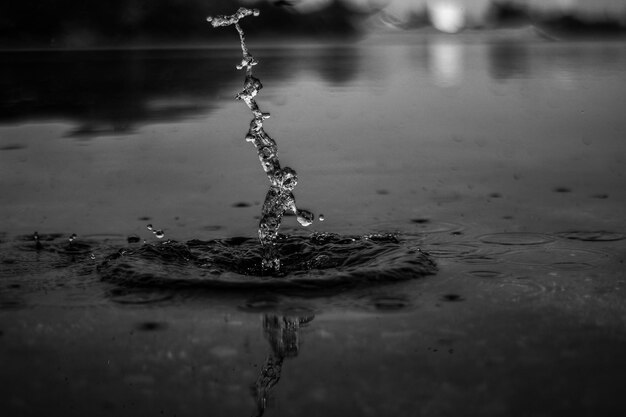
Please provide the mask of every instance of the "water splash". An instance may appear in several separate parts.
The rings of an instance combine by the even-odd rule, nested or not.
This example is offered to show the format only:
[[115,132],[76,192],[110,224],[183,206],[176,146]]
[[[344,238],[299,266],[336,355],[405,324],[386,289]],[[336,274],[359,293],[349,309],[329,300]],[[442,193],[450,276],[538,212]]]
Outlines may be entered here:
[[262,262],[263,271],[274,273],[280,272],[281,265],[276,246],[278,233],[284,213],[288,210],[292,211],[297,217],[298,222],[303,226],[312,225],[315,215],[307,210],[297,208],[295,198],[292,192],[296,185],[298,180],[296,171],[288,167],[281,167],[277,154],[278,150],[277,144],[264,130],[263,121],[270,117],[269,113],[261,111],[255,99],[259,91],[263,87],[261,81],[252,75],[252,67],[259,63],[250,53],[245,42],[245,35],[239,24],[240,20],[248,16],[259,16],[259,11],[255,9],[239,8],[234,15],[209,17],[206,20],[211,23],[214,28],[234,25],[239,34],[242,52],[242,62],[235,67],[239,70],[245,69],[245,79],[242,91],[236,95],[236,99],[244,101],[253,113],[253,118],[250,123],[248,132],[245,139],[254,145],[257,150],[261,165],[271,183],[263,205],[258,231],[258,236],[264,252]]
[[165,235],[166,234],[162,231],[164,230],[154,228],[152,224],[149,224],[145,227],[154,234],[158,239],[162,239]]
[[421,240],[414,238],[392,234],[376,234],[345,236],[332,233],[315,233],[308,236],[278,234],[276,254],[281,260],[281,270],[270,275],[263,275],[262,259],[265,253],[254,238],[237,237],[207,241],[194,240],[184,243],[170,240],[133,247],[125,247],[106,257],[97,269],[102,280],[126,287],[160,288],[166,290],[215,288],[239,290],[275,289],[312,291],[316,289],[326,290],[330,288],[343,289],[385,282],[394,282],[419,278],[436,273],[437,267],[430,257],[419,249]]

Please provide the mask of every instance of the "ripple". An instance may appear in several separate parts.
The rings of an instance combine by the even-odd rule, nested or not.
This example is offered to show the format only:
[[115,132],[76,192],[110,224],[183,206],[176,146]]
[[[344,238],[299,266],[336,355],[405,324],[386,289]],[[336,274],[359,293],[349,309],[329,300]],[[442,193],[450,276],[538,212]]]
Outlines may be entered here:
[[552,242],[554,238],[548,235],[538,233],[516,232],[504,232],[502,233],[498,233],[483,235],[478,237],[478,240],[484,243],[500,245],[540,245]]
[[[345,236],[329,233],[315,233],[309,236],[279,236],[279,251],[281,262],[281,272],[276,275],[264,275],[261,266],[261,248],[257,239],[240,237],[207,241],[193,240],[185,244],[173,241],[145,244],[137,248],[124,248],[111,255],[99,266],[98,271],[104,281],[128,286],[173,288],[198,287],[250,289],[259,288],[293,288],[310,289],[357,285],[378,282],[389,282],[419,278],[436,273],[436,267],[431,258],[417,247],[417,241],[392,234],[379,233],[360,236]],[[265,301],[260,301],[260,308],[264,308]],[[246,307],[254,309],[254,303]]]
[[262,294],[264,295],[255,296],[250,299],[246,301],[244,305],[240,306],[240,309],[244,311],[257,312],[272,311],[276,309],[280,304],[280,300],[277,296],[269,294]]
[[168,324],[164,322],[147,321],[137,324],[135,327],[136,330],[143,331],[158,331],[167,329],[168,325]]
[[171,300],[173,298],[173,294],[169,294],[161,292],[132,290],[124,289],[113,289],[107,295],[110,300],[115,303],[125,305],[137,305],[156,304]]
[[470,255],[460,257],[458,260],[460,262],[473,265],[485,265],[492,264],[500,262],[500,260],[488,254],[473,253],[475,254],[468,254]]
[[424,245],[423,249],[431,256],[435,258],[462,258],[475,253],[479,250],[479,246],[474,244],[467,243],[441,242],[429,243],[431,244]]
[[476,270],[472,271],[468,271],[467,273],[472,276],[477,278],[494,279],[500,279],[505,277],[507,275],[504,273],[499,271],[489,270]]
[[510,263],[523,265],[544,266],[571,271],[587,269],[595,267],[611,258],[609,254],[601,251],[580,249],[564,248],[545,248],[543,249],[531,249],[515,251],[510,252],[503,255],[504,260]]
[[588,242],[602,242],[617,241],[621,240],[626,239],[626,235],[621,233],[602,231],[570,231],[566,232],[555,233],[557,236],[566,239],[572,240],[576,240]]
[[446,302],[458,302],[465,301],[465,298],[458,294],[450,293],[449,294],[445,294],[439,298],[441,299],[439,300]]
[[426,234],[433,234],[451,232],[457,232],[463,230],[464,228],[462,225],[450,222],[436,221],[424,218],[411,219],[411,228],[415,230],[419,233]]
[[411,306],[411,302],[406,296],[396,295],[379,295],[371,297],[368,301],[369,305],[377,310],[386,311],[395,311],[402,310],[406,309]]
[[[525,276],[512,276],[493,271],[478,271],[479,275],[471,274],[483,278],[487,278],[479,281],[480,292],[497,292],[499,299],[511,299],[515,300],[520,298],[534,298],[540,295],[553,291],[554,290],[543,283]],[[482,272],[493,272],[493,274],[489,274],[482,276]]]

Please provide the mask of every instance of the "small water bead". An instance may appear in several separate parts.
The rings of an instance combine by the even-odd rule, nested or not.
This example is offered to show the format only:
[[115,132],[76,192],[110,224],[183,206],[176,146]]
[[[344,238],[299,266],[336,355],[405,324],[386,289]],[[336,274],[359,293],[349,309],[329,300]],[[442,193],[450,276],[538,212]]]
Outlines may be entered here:
[[43,248],[43,246],[40,240],[40,238],[38,232],[34,232],[33,239],[35,242],[35,246],[38,250]]
[[297,210],[297,219],[299,223],[303,226],[308,226],[312,224],[314,220],[315,216],[314,214],[309,211],[305,210]]
[[211,23],[214,28],[222,26],[225,26],[237,24],[239,20],[247,16],[251,15],[255,16],[259,16],[260,12],[258,9],[248,9],[240,7],[235,14],[228,16],[221,15],[215,16],[208,16],[207,21]]

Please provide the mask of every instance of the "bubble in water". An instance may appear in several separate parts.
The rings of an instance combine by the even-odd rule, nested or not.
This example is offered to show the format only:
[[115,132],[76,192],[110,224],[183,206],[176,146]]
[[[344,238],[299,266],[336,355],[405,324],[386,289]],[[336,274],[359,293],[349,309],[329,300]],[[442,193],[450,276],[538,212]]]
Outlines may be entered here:
[[151,224],[149,224],[146,226],[149,231],[153,231],[153,225]]
[[319,214],[318,218],[320,222],[323,222],[325,219],[324,214]]
[[154,232],[155,236],[160,239],[164,237],[165,234],[164,233],[162,230],[158,230]]

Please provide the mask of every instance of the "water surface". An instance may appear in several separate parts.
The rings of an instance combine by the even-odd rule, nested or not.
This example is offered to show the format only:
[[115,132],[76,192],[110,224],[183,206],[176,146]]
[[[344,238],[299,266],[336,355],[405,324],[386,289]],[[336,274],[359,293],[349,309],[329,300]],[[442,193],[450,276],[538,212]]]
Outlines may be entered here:
[[[239,47],[189,50],[35,52],[2,53],[0,101],[0,219],[0,354],[3,364],[0,396],[6,415],[252,415],[264,410],[265,415],[610,415],[623,408],[626,332],[624,261],[626,250],[624,173],[625,159],[626,51],[622,43],[547,43],[527,39],[469,40],[445,38],[304,48],[251,46],[265,87],[258,101],[273,115],[264,126],[279,143],[281,160],[299,170],[298,203],[326,217],[306,231],[298,230],[295,217],[284,218],[282,232],[303,240],[312,232],[359,236],[372,233],[395,233],[436,260],[438,273],[394,282],[317,288],[229,288],[134,285],[105,278],[100,267],[107,257],[123,249],[176,241],[254,238],[266,186],[253,148],[244,141],[249,111],[233,99],[243,80],[233,67]],[[166,236],[159,240],[145,227],[150,222]],[[273,384],[266,376],[280,367],[280,379]],[[141,270],[141,260],[129,264],[132,271]],[[38,231],[42,248],[31,238]]]

